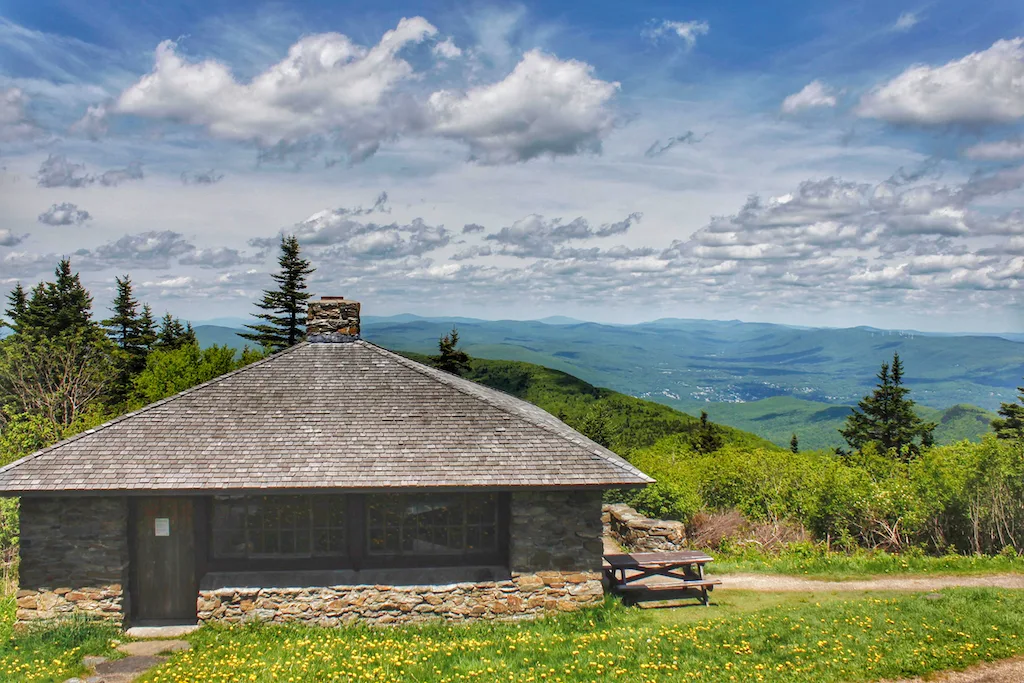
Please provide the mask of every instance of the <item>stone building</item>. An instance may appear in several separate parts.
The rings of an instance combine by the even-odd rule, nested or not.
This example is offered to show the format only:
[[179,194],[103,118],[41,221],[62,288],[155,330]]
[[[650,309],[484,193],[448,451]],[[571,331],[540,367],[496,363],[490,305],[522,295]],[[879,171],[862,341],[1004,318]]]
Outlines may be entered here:
[[136,624],[295,620],[328,625],[359,619],[388,623],[425,619],[516,618],[553,610],[569,610],[601,600],[601,495],[606,488],[646,486],[651,478],[532,404],[397,355],[359,338],[359,303],[327,297],[310,305],[307,342],[87,431],[0,469],[0,495],[21,496],[21,557],[17,617],[21,622],[79,612]]

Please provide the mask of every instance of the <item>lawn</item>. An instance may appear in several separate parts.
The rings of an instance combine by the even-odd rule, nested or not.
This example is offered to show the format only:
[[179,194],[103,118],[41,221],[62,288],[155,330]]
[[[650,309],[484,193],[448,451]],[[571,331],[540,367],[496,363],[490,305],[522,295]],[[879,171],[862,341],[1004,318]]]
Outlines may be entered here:
[[456,626],[435,624],[419,627],[322,629],[293,626],[256,626],[202,629],[191,637],[193,650],[177,655],[145,678],[148,683],[190,681],[373,681],[379,683],[395,681],[503,681],[518,683],[597,681],[864,681],[921,674],[1024,653],[1024,592],[960,588],[927,595],[843,595],[772,596],[721,592],[718,607],[669,610],[623,608],[610,602],[604,608],[533,622]]
[[707,567],[711,574],[770,573],[826,580],[860,579],[892,575],[972,575],[1024,573],[1024,555],[1009,553],[992,556],[950,554],[938,556],[931,556],[912,552],[893,554],[882,551],[857,550],[851,553],[826,551],[820,547],[807,544],[796,544],[778,554],[764,554],[756,551],[736,552],[711,552],[716,560]]

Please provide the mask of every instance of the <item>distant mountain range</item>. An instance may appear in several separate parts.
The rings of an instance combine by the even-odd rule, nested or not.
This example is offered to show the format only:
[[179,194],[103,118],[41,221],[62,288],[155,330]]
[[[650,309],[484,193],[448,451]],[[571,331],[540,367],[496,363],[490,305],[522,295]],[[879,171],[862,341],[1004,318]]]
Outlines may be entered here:
[[[467,318],[425,318],[408,315],[363,318],[363,337],[390,349],[435,354],[438,339],[457,324],[465,350],[473,357],[531,362],[566,372],[590,383],[694,413],[706,408],[715,421],[751,431],[782,445],[793,431],[802,432],[807,447],[836,445],[834,430],[847,415],[850,407],[873,388],[879,366],[898,350],[906,367],[906,383],[919,405],[941,411],[968,403],[944,423],[947,433],[976,433],[1000,403],[1013,401],[1024,374],[1024,343],[993,335],[952,335],[883,330],[866,327],[831,329],[733,321],[666,319],[635,325],[604,325],[557,318],[553,321],[486,321]],[[243,342],[231,327],[200,325],[195,328],[202,345],[216,343],[241,348]],[[941,422],[947,415],[934,411],[927,418]]]

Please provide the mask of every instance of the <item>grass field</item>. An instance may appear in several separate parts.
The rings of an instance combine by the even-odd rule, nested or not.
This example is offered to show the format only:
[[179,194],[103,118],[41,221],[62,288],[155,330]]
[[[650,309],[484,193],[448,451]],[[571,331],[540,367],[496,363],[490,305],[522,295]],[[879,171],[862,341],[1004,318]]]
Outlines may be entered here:
[[716,560],[707,567],[712,574],[767,573],[827,580],[863,579],[875,576],[910,575],[974,575],[1024,573],[1024,556],[1009,553],[993,556],[983,556],[951,554],[939,556],[932,556],[912,552],[893,554],[880,551],[857,550],[851,553],[828,552],[819,547],[808,544],[796,544],[778,554],[770,555],[755,551],[711,552]]
[[256,626],[203,629],[192,636],[193,650],[179,654],[143,679],[148,682],[213,681],[373,681],[379,683],[403,681],[507,681],[511,683],[611,681],[861,681],[926,673],[1024,653],[1024,593],[981,589],[960,589],[925,595],[823,595],[785,596],[717,595],[719,606],[668,610],[623,608],[611,603],[601,608],[531,623],[477,624],[469,626],[429,625],[421,627],[321,629],[292,626]]

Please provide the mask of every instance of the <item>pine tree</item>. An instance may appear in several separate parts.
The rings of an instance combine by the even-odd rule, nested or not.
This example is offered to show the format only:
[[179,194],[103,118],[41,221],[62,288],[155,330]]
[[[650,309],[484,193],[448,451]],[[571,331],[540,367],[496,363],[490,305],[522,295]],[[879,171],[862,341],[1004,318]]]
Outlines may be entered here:
[[883,452],[893,453],[898,458],[908,460],[918,455],[921,448],[932,445],[935,423],[925,423],[914,410],[915,403],[906,397],[910,390],[903,386],[903,366],[898,353],[894,353],[892,364],[883,362],[877,377],[879,381],[873,393],[864,397],[852,411],[840,433],[852,448],[859,450],[871,442]]
[[[185,327],[178,318],[173,317],[170,313],[166,313],[161,320],[153,346],[157,348],[172,349],[178,349],[188,343],[188,334]],[[189,331],[192,327],[189,325]],[[192,337],[194,340],[194,333]]]
[[71,273],[70,259],[62,259],[55,270],[55,282],[41,282],[32,289],[19,324],[19,333],[54,337],[64,332],[73,331],[95,332],[98,328],[92,320],[92,298],[81,282],[79,274]]
[[306,306],[311,295],[307,290],[306,280],[315,270],[307,260],[301,258],[299,241],[293,236],[282,236],[279,259],[280,272],[271,276],[279,284],[276,290],[264,290],[262,300],[255,305],[265,312],[257,314],[257,318],[266,322],[247,326],[252,332],[238,335],[262,346],[276,351],[290,347],[302,340],[305,334]]
[[998,411],[1001,417],[992,421],[992,427],[998,438],[1011,440],[1024,441],[1024,387],[1018,387],[1018,403],[1002,403]]
[[460,376],[470,369],[469,362],[470,358],[467,353],[458,348],[459,336],[457,329],[453,327],[450,333],[440,338],[438,342],[439,354],[433,358],[435,367],[450,373]]
[[791,452],[795,454],[799,453],[799,443],[797,435],[794,432],[791,437],[790,444],[790,448]]
[[28,299],[24,289],[21,283],[17,282],[15,287],[8,295],[9,307],[5,312],[9,321],[0,323],[0,327],[7,326],[15,333],[19,333],[19,328],[26,313],[28,305]]
[[156,323],[153,317],[152,310],[149,304],[144,304],[142,308],[142,312],[139,318],[139,341],[142,347],[149,351],[153,348],[157,340],[157,330]]
[[107,334],[122,351],[132,352],[141,347],[140,332],[140,319],[138,313],[138,301],[134,298],[131,280],[126,274],[123,279],[119,277],[115,278],[117,290],[111,309],[114,315],[100,323],[107,329]]
[[709,421],[708,415],[705,411],[701,411],[700,420],[696,437],[693,443],[695,450],[701,454],[708,454],[722,447],[723,442],[716,425]]

